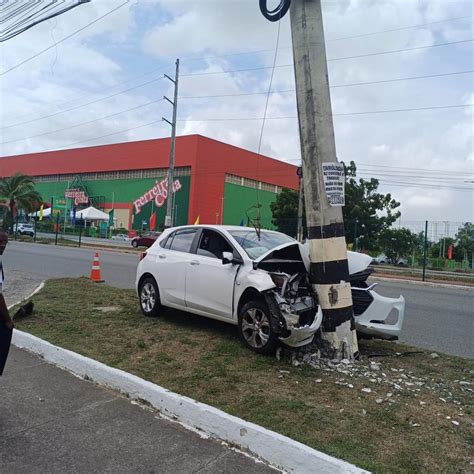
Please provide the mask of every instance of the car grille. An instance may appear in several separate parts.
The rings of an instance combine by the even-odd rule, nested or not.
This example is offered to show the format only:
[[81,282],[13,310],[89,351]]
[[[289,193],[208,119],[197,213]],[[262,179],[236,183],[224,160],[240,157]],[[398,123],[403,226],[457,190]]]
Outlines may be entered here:
[[354,315],[358,316],[364,313],[373,301],[373,297],[370,293],[366,291],[356,290],[352,289],[352,297],[353,301]]

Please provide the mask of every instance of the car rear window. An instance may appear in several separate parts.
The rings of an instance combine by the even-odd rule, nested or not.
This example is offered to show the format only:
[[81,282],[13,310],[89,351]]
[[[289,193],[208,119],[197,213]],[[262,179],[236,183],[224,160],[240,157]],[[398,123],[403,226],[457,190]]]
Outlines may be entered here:
[[185,229],[187,230],[178,231],[174,234],[174,238],[172,240],[170,245],[170,238],[168,239],[166,247],[176,251],[186,252],[190,252],[191,246],[196,233],[196,229]]

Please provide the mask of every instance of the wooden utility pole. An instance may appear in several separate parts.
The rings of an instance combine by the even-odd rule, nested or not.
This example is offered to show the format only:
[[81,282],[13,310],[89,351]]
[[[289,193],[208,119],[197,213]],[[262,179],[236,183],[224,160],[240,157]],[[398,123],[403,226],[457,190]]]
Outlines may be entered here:
[[341,189],[341,172],[342,164],[337,163],[330,96],[321,6],[321,0],[292,0],[290,10],[299,123],[303,174],[303,182],[309,246],[311,263],[310,280],[318,296],[323,313],[322,336],[325,346],[325,355],[332,358],[353,360],[359,354],[355,326],[342,212],[344,184]]
[[165,222],[165,227],[173,227],[173,212],[174,192],[173,188],[174,178],[174,168],[175,146],[176,125],[177,115],[178,93],[179,65],[179,58],[176,61],[176,65],[175,80],[165,74],[165,77],[171,81],[174,85],[174,99],[172,102],[168,97],[164,97],[173,107],[173,113],[171,122],[163,117],[162,119],[171,125],[171,131],[170,152],[168,173],[167,180],[168,183],[167,188],[167,202]]

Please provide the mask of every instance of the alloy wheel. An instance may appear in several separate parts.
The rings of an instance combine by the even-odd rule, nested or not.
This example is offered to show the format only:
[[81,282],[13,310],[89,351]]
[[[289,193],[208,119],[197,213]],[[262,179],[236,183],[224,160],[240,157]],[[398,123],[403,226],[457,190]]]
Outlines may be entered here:
[[243,315],[241,327],[242,334],[249,345],[254,348],[259,349],[266,345],[270,336],[270,323],[266,314],[261,310],[257,308],[251,308]]
[[147,282],[142,288],[140,301],[143,309],[146,313],[150,313],[154,309],[157,299],[155,288],[151,282]]

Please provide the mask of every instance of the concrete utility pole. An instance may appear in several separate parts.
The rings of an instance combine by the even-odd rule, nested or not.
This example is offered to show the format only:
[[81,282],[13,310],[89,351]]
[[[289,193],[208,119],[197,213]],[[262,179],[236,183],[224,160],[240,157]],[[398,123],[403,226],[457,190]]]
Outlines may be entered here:
[[334,189],[328,183],[341,167],[337,162],[332,117],[321,6],[321,0],[292,0],[290,9],[301,147],[302,156],[303,182],[311,264],[310,279],[317,294],[323,313],[322,338],[327,343],[324,348],[326,357],[354,359],[359,354],[354,319],[342,210],[342,196],[332,196]]
[[165,227],[173,227],[173,209],[174,193],[173,189],[174,175],[175,140],[178,97],[179,62],[177,58],[176,65],[175,80],[165,74],[165,77],[171,81],[175,85],[174,94],[174,100],[172,101],[164,95],[164,97],[173,107],[172,123],[163,117],[162,119],[171,125],[171,131],[170,152],[168,174],[167,201],[165,223]]

